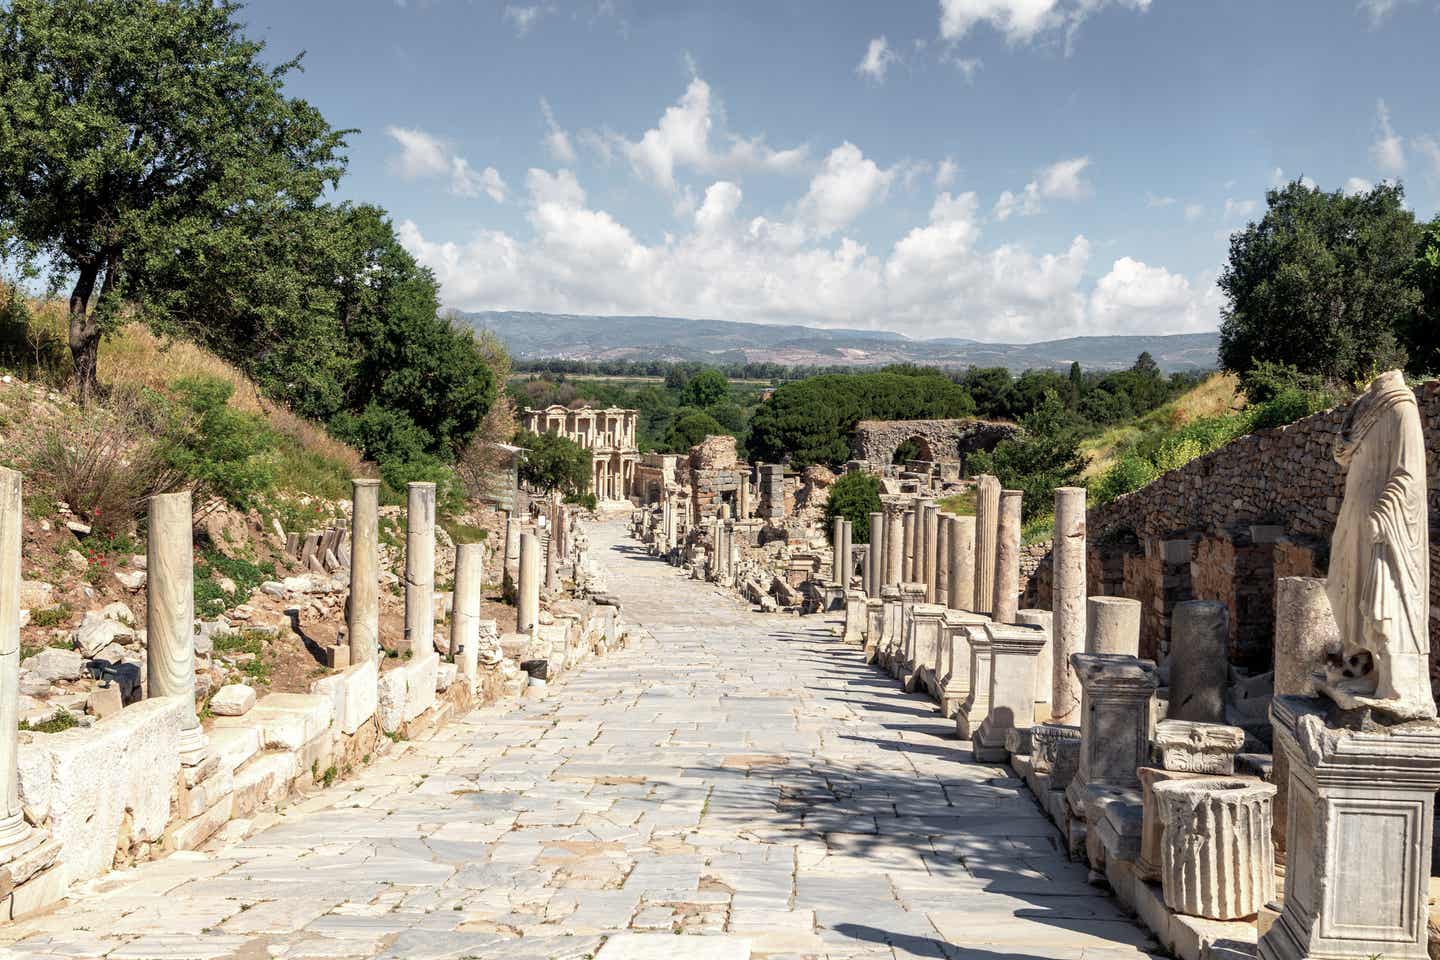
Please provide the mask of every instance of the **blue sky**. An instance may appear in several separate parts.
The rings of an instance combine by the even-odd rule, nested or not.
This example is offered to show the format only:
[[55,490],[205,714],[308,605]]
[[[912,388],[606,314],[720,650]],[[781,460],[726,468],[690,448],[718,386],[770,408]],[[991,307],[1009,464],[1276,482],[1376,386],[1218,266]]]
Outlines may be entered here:
[[1222,301],[1214,285],[1231,230],[1262,212],[1266,188],[1302,174],[1325,189],[1357,189],[1386,178],[1403,180],[1412,209],[1428,220],[1440,205],[1440,109],[1434,53],[1440,25],[1437,0],[948,0],[882,3],[409,0],[252,0],[244,15],[274,60],[305,50],[305,71],[289,83],[339,126],[358,128],[341,197],[385,205],[411,252],[437,272],[448,307],[618,314],[641,313],[892,329],[916,336],[1029,341],[1081,334],[1188,332],[1215,328]]

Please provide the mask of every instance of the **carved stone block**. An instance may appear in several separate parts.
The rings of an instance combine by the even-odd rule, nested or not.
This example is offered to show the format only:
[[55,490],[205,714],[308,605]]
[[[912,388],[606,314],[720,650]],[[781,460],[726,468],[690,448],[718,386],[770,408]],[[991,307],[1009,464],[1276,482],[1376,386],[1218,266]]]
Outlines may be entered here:
[[1236,920],[1253,915],[1274,896],[1274,860],[1271,836],[1271,805],[1275,792],[1274,786],[1260,781],[1236,778],[1202,778],[1155,783],[1153,788],[1158,812],[1163,821],[1162,854],[1162,887],[1166,905],[1176,912],[1216,920]]
[[1245,735],[1242,729],[1225,725],[1178,720],[1163,720],[1156,725],[1153,743],[1156,758],[1166,771],[1220,775],[1234,774],[1236,755],[1244,745]]

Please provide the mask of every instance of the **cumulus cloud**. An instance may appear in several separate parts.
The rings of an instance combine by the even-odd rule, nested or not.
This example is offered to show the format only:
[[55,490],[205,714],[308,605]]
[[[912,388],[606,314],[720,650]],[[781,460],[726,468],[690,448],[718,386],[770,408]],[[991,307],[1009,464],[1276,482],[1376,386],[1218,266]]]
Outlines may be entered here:
[[1398,175],[1404,171],[1406,162],[1403,139],[1396,134],[1391,123],[1390,111],[1384,100],[1377,100],[1377,136],[1370,148],[1370,155],[1375,165],[1383,173],[1390,175]]
[[777,150],[767,145],[762,136],[746,137],[724,130],[723,114],[714,100],[709,84],[696,74],[690,81],[680,100],[666,109],[656,126],[633,142],[616,133],[602,137],[615,152],[628,159],[635,173],[669,191],[677,191],[676,170],[687,167],[703,173],[755,170],[793,172],[802,168],[809,154],[805,146]]
[[952,159],[947,157],[938,164],[934,180],[936,188],[945,189],[953,184],[958,174],[958,166]]
[[573,171],[532,169],[526,176],[529,236],[483,229],[461,243],[435,241],[411,220],[399,224],[401,240],[441,280],[445,302],[467,309],[523,309],[610,314],[645,313],[897,329],[921,336],[963,335],[1004,339],[1040,339],[1090,333],[1167,332],[1215,326],[1217,313],[1203,285],[1128,258],[1117,260],[1100,282],[1090,283],[1091,243],[1081,234],[1054,251],[1036,251],[1023,244],[984,245],[977,196],[972,192],[938,195],[923,222],[910,228],[887,250],[873,250],[838,231],[822,236],[804,219],[827,211],[832,223],[851,217],[884,188],[885,170],[871,169],[859,149],[847,144],[833,151],[790,220],[744,215],[742,189],[730,179],[711,182],[692,215],[693,228],[648,244],[606,211],[593,208]]
[[886,37],[882,35],[870,40],[865,54],[856,68],[857,74],[870,78],[878,83],[883,82],[890,65],[898,59],[895,53],[891,48]]
[[542,97],[540,101],[541,108],[547,131],[544,141],[547,150],[554,160],[562,164],[575,164],[576,154],[567,132],[558,124],[548,99]]
[[1193,222],[1204,216],[1205,210],[1204,204],[1196,203],[1188,203],[1184,209],[1184,214],[1186,221]]
[[1158,208],[1168,207],[1177,203],[1177,199],[1172,196],[1161,196],[1147,192],[1146,197],[1146,207]]
[[1412,144],[1428,166],[1428,173],[1430,177],[1440,180],[1440,140],[1433,136],[1423,136],[1412,139]]
[[541,17],[553,11],[553,7],[546,5],[524,5],[508,4],[503,8],[502,17],[513,25],[517,36],[524,37]]
[[1251,199],[1239,200],[1227,198],[1224,204],[1222,215],[1222,219],[1226,221],[1247,217],[1257,209],[1257,202]]
[[1016,214],[1024,216],[1037,214],[1043,210],[1043,200],[1050,199],[1076,200],[1089,196],[1092,191],[1090,184],[1084,179],[1083,174],[1091,160],[1086,156],[1059,161],[1045,168],[1018,193],[1004,190],[996,202],[993,213],[996,218],[1003,221]]
[[1348,195],[1356,195],[1368,193],[1373,188],[1373,184],[1369,181],[1363,178],[1357,177],[1350,177],[1345,182],[1343,186],[1343,191]]
[[821,235],[827,235],[848,225],[870,206],[884,198],[895,175],[895,169],[883,170],[872,160],[865,157],[860,149],[847,141],[829,153],[821,170],[812,179],[807,192],[800,202],[801,216]]
[[1004,36],[1010,44],[1029,44],[1055,35],[1063,36],[1067,53],[1080,26],[1088,17],[1110,6],[1116,6],[1142,12],[1149,8],[1150,0],[940,0],[940,33],[942,38],[951,42],[963,39],[978,25],[985,24]]
[[1357,9],[1367,14],[1373,27],[1377,27],[1382,23],[1399,7],[1408,0],[1358,0]]
[[400,154],[391,158],[391,169],[406,181],[446,179],[448,192],[458,196],[476,198],[483,192],[497,203],[504,202],[508,195],[508,188],[500,174],[493,166],[477,172],[463,156],[456,154],[446,142],[420,129],[390,126],[385,131],[400,146]]

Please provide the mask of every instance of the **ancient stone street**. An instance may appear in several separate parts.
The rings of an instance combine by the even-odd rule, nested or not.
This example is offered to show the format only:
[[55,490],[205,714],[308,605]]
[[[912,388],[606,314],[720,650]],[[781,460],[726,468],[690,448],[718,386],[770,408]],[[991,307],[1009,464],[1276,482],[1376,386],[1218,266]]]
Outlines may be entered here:
[[956,957],[1101,959],[1140,956],[1155,944],[1059,850],[1059,836],[1024,787],[1004,767],[976,764],[928,699],[906,694],[832,634],[839,620],[757,614],[731,595],[648,556],[612,524],[591,528],[592,551],[604,565],[627,622],[645,628],[629,649],[586,665],[540,698],[476,711],[427,741],[407,743],[352,778],[295,805],[250,838],[108,874],[54,913],[4,928],[4,958],[508,958]]

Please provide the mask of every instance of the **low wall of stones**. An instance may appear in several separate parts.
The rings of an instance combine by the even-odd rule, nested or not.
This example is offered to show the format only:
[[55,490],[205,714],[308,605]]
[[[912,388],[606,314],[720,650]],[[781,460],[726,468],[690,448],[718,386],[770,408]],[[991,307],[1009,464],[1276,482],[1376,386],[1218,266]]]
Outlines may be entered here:
[[0,919],[18,919],[50,907],[82,884],[111,870],[178,851],[198,848],[213,838],[237,839],[265,825],[268,811],[338,780],[405,741],[424,738],[476,705],[519,694],[532,676],[553,680],[589,658],[620,648],[625,641],[617,607],[585,600],[557,601],[534,635],[497,636],[491,620],[474,685],[432,649],[383,671],[373,660],[314,681],[309,694],[273,693],[244,706],[240,715],[214,717],[208,725],[208,757],[196,768],[181,765],[181,732],[187,706],[181,697],[158,697],[140,701],[90,725],[57,733],[20,732],[18,747],[18,795],[25,817],[44,842],[0,871]]
[[[1343,494],[1344,474],[1331,456],[1347,409],[1342,406],[1284,426],[1248,435],[1166,473],[1142,489],[1087,512],[1087,533],[1090,543],[1087,568],[1091,594],[1125,595],[1143,602],[1142,656],[1157,657],[1168,652],[1170,610],[1183,599],[1211,599],[1226,603],[1231,612],[1231,659],[1254,669],[1268,669],[1273,632],[1275,578],[1282,576],[1323,576],[1328,562],[1328,546]],[[1414,389],[1426,436],[1431,555],[1431,663],[1440,652],[1440,381],[1430,381]],[[1026,585],[1026,606],[1050,607],[1048,554],[1040,558]]]

